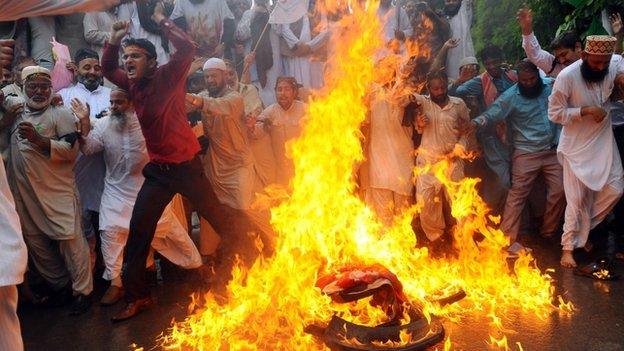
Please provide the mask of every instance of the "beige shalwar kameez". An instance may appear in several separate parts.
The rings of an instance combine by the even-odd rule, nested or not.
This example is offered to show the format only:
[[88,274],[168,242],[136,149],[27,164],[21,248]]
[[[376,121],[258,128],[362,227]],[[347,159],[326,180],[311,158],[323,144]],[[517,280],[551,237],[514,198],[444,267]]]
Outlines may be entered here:
[[370,117],[369,126],[370,130],[367,159],[368,163],[368,184],[366,185],[365,200],[372,207],[383,222],[387,224],[392,223],[392,218],[413,203],[413,194],[414,184],[413,180],[414,158],[415,153],[412,137],[412,128],[402,126],[402,122],[404,109],[398,101],[396,103],[379,87],[372,95],[370,103]]
[[259,123],[255,129],[255,134],[260,136],[267,131],[270,136],[271,142],[274,154],[276,165],[276,183],[287,186],[289,182],[294,176],[294,166],[291,159],[287,155],[286,143],[300,136],[303,125],[303,119],[306,113],[307,105],[299,100],[295,100],[288,110],[283,109],[278,103],[272,104],[263,111],[258,118]]
[[[422,134],[422,138],[416,162],[418,168],[433,164],[442,160],[452,152],[457,144],[467,150],[472,144],[469,139],[468,135],[460,133],[462,123],[468,123],[470,120],[468,108],[461,99],[454,97],[449,97],[449,102],[442,108],[427,96],[415,95],[416,100],[422,107],[422,111],[429,120],[428,125],[418,132]],[[417,176],[416,189],[416,195],[417,201],[422,207],[420,214],[421,225],[428,239],[433,242],[445,233],[446,225],[443,210],[442,196],[447,196],[442,185],[432,173],[425,173]],[[464,167],[462,159],[454,158],[448,173],[451,180],[457,181],[464,177]]]
[[[28,247],[31,260],[44,279],[56,289],[62,289],[71,281],[74,292],[86,295],[91,293],[93,285],[88,245],[81,231],[81,220],[73,170],[73,166],[78,150],[77,143],[72,144],[60,138],[75,133],[76,129],[74,116],[68,108],[51,106],[42,111],[30,111],[27,107],[23,114],[17,118],[11,129],[8,169],[9,178],[19,214],[25,241]],[[50,138],[50,153],[46,154],[28,141],[19,137],[16,126],[22,122],[30,122],[43,137]]]

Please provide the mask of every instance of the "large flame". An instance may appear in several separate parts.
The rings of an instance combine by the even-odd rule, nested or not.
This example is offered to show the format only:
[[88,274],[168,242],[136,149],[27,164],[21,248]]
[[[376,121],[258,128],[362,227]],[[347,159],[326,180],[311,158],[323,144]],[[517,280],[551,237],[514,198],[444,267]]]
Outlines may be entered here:
[[[507,345],[504,333],[510,329],[503,325],[501,316],[512,311],[531,314],[543,319],[553,311],[570,311],[572,305],[554,301],[554,289],[549,275],[541,273],[530,255],[522,255],[510,269],[503,251],[509,240],[495,226],[495,219],[489,217],[489,209],[474,189],[479,180],[467,178],[455,183],[447,175],[449,159],[414,171],[434,173],[448,192],[453,216],[457,222],[454,232],[456,257],[432,259],[426,249],[415,248],[416,239],[411,227],[411,219],[418,211],[417,205],[398,217],[391,227],[385,227],[356,194],[354,171],[363,159],[360,128],[367,112],[363,100],[371,83],[379,79],[374,60],[383,44],[379,36],[380,28],[376,15],[377,3],[352,2],[348,14],[339,21],[339,33],[333,37],[333,52],[326,77],[326,88],[311,97],[302,136],[290,145],[296,171],[290,196],[272,209],[272,223],[277,234],[275,254],[269,258],[260,258],[248,269],[237,266],[233,273],[234,277],[228,287],[228,300],[221,306],[211,293],[195,297],[191,306],[196,310],[182,322],[175,323],[159,342],[167,349],[226,350],[300,350],[327,349],[322,343],[304,331],[307,325],[320,321],[328,321],[338,308],[314,286],[318,275],[346,265],[381,263],[400,278],[407,296],[428,315],[435,314],[456,322],[468,313],[489,319],[493,335],[488,345]],[[464,288],[468,296],[460,303],[443,307],[432,301],[456,287]],[[366,304],[359,304],[359,323],[373,322],[383,317]],[[328,1],[325,8],[334,9],[341,7]],[[450,337],[442,347],[451,349]],[[461,157],[464,150],[456,149],[455,156]],[[423,50],[417,45],[411,45],[412,49]]]

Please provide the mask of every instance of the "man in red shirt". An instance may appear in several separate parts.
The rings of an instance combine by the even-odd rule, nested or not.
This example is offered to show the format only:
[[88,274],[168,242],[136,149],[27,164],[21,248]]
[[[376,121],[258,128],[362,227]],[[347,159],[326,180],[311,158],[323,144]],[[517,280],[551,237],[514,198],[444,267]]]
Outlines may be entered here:
[[129,23],[122,21],[114,24],[109,42],[105,46],[102,61],[104,76],[116,85],[130,93],[145,139],[150,161],[143,170],[145,181],[138,195],[132,214],[125,258],[126,267],[123,276],[126,307],[111,319],[115,322],[128,319],[152,305],[152,301],[145,279],[145,268],[146,260],[157,223],[164,209],[176,193],[180,193],[189,199],[201,216],[208,220],[220,235],[237,235],[253,229],[248,223],[239,219],[245,216],[241,212],[219,203],[209,182],[204,176],[201,161],[197,156],[200,146],[188,122],[185,110],[185,92],[186,74],[194,58],[195,45],[187,35],[164,16],[162,6],[158,5],[152,18],[160,27],[163,33],[176,49],[168,64],[157,67],[157,55],[153,44],[144,39],[126,39],[122,45],[124,70],[118,68],[118,55],[122,38],[128,33]]

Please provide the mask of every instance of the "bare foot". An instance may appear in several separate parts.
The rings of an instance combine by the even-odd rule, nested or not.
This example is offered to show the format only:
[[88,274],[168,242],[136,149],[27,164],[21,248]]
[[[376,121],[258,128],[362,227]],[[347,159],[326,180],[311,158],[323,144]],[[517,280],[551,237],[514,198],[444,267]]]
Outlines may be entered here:
[[573,256],[572,251],[567,250],[563,250],[562,255],[560,262],[561,266],[565,268],[573,268],[577,267],[577,265],[575,261]]

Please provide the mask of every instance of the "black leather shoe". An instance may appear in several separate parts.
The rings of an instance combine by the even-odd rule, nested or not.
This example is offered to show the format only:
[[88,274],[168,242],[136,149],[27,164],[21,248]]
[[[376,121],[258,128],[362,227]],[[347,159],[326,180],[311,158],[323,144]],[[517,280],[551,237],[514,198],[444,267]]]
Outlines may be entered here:
[[114,323],[123,321],[131,318],[135,316],[139,313],[149,308],[153,305],[153,301],[151,297],[145,297],[147,298],[140,299],[126,304],[124,308],[114,316],[111,319]]
[[84,313],[88,310],[91,305],[91,295],[85,295],[79,294],[74,300],[70,308],[70,315],[80,315]]

